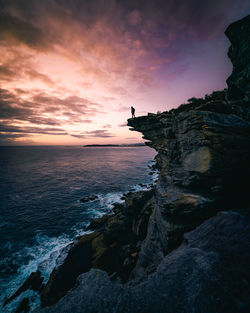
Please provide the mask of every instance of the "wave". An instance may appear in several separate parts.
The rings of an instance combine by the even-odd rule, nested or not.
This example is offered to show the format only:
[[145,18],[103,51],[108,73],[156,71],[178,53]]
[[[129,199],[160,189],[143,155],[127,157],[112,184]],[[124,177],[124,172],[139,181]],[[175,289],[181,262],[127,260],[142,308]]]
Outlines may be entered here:
[[[6,258],[1,260],[0,266],[11,261],[12,262],[17,262],[19,266],[17,272],[6,278],[0,279],[0,300],[2,304],[5,299],[13,294],[24,282],[32,272],[40,270],[45,283],[48,281],[50,274],[54,268],[62,264],[66,256],[76,237],[89,233],[85,231],[91,220],[96,217],[100,217],[107,213],[111,212],[114,203],[123,203],[122,197],[125,192],[109,192],[111,193],[97,194],[98,198],[84,206],[84,212],[87,213],[87,220],[85,215],[85,220],[81,221],[73,226],[71,229],[70,235],[63,234],[58,237],[50,237],[45,235],[37,234],[35,238],[35,245],[24,247],[19,251]],[[27,290],[14,300],[1,309],[1,312],[6,313],[14,312],[18,304],[24,297],[28,297],[31,301],[30,306],[32,310],[40,305],[40,297],[35,291]],[[136,191],[141,191],[150,189],[152,185],[157,179],[158,173],[154,172],[150,177],[146,184],[137,184],[132,186],[128,186],[128,190],[125,193],[131,190]],[[150,168],[154,162],[148,162]],[[29,260],[25,262],[21,260]]]

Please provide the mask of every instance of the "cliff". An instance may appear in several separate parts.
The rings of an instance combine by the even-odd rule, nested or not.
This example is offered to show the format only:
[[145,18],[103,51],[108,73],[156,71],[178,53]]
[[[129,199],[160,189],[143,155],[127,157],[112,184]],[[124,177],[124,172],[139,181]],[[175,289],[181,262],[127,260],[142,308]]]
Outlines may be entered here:
[[249,49],[250,41],[249,30],[250,26],[249,15],[241,20],[235,22],[228,27],[225,33],[229,39],[231,43],[231,47],[229,48],[228,55],[233,65],[233,71],[231,75],[227,80],[228,88],[228,96],[229,100],[240,100],[245,99],[246,101],[250,101],[250,79],[249,75],[250,71],[250,58]]
[[177,313],[246,312],[249,307],[250,275],[249,271],[250,253],[248,247],[250,243],[249,220],[249,212],[250,202],[248,194],[250,147],[249,59],[250,52],[249,30],[250,15],[230,26],[225,32],[232,44],[228,53],[233,64],[233,73],[227,81],[229,90],[216,92],[202,99],[190,99],[189,103],[171,111],[129,119],[128,123],[132,131],[142,132],[147,145],[155,149],[158,153],[156,157],[159,178],[155,186],[149,191],[126,194],[124,205],[115,204],[112,214],[93,221],[89,228],[94,230],[91,234],[80,237],[70,249],[68,255],[61,265],[54,269],[47,284],[42,288],[41,298],[43,309],[37,309],[36,312],[134,312]]

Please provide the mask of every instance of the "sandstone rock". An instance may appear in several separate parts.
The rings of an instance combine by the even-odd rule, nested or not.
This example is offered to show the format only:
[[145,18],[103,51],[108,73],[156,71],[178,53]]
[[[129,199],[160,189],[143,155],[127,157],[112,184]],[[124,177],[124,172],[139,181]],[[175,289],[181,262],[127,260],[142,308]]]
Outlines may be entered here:
[[156,269],[166,253],[174,249],[182,242],[184,233],[192,229],[217,212],[222,207],[235,208],[235,206],[248,207],[249,203],[247,188],[250,175],[249,161],[250,157],[250,103],[245,102],[249,92],[249,54],[249,26],[250,16],[229,26],[226,33],[232,43],[229,54],[234,66],[233,72],[228,81],[228,97],[232,96],[237,86],[239,92],[238,103],[227,102],[227,90],[214,92],[203,99],[189,99],[189,103],[167,112],[155,115],[152,114],[127,120],[131,130],[142,132],[144,139],[148,140],[146,144],[155,149],[158,153],[156,157],[157,167],[160,171],[155,194],[156,204],[150,219],[146,238],[142,244],[137,264],[132,273],[134,279],[144,276]]
[[[190,98],[188,102],[171,111],[129,119],[128,123],[132,131],[138,131],[142,133],[147,145],[155,149],[158,153],[155,159],[160,176],[153,190],[140,192],[129,192],[123,196],[124,204],[115,206],[112,215],[92,222],[96,229],[94,233],[80,237],[77,243],[73,246],[64,262],[59,268],[54,270],[42,293],[42,306],[49,306],[60,300],[56,305],[43,311],[51,313],[56,312],[114,312],[201,313],[245,313],[250,305],[249,297],[250,275],[248,268],[250,259],[249,250],[245,248],[250,245],[249,218],[249,209],[250,145],[249,61],[249,16],[229,26],[226,33],[232,44],[229,55],[234,67],[233,72],[228,81],[228,90],[216,91],[202,99]],[[215,216],[221,210],[227,211]]]
[[243,212],[227,211],[206,221],[194,230],[186,234],[182,245],[163,258],[157,270],[143,281],[136,285],[123,285],[118,282],[111,281],[106,272],[93,269],[79,277],[79,285],[69,293],[54,306],[43,310],[37,309],[35,313],[65,313],[72,312],[76,313],[87,312],[92,313],[96,312],[105,313],[140,313],[144,312],[171,313],[175,312],[190,313],[209,313],[213,312],[222,313],[247,313],[250,303],[249,295],[250,289],[250,272],[248,268],[250,260],[250,250],[245,248],[250,245],[249,214]]
[[54,304],[76,285],[77,278],[79,275],[88,271],[92,268],[97,268],[105,271],[110,275],[114,275],[121,278],[123,282],[127,280],[136,262],[136,258],[130,256],[138,252],[138,242],[145,238],[149,218],[154,206],[153,196],[154,190],[132,193],[128,193],[125,198],[125,205],[118,204],[115,215],[106,215],[101,218],[93,220],[88,229],[96,229],[93,233],[79,237],[77,241],[70,250],[62,265],[61,265],[53,271],[48,282],[42,292],[41,296],[42,306],[49,306]]

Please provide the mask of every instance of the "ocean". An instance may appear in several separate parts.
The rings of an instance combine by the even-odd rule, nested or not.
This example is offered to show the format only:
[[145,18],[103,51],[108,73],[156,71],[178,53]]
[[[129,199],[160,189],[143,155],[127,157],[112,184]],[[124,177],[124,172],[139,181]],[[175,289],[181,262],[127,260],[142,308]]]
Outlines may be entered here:
[[[74,241],[76,237],[84,233],[92,218],[101,216],[111,210],[113,202],[122,202],[121,198],[123,194],[132,189],[137,190],[147,189],[152,182],[157,179],[157,173],[149,175],[154,161],[155,151],[147,147],[92,147],[70,146],[34,146],[16,147],[0,147],[0,239],[0,312],[13,312],[20,300],[28,294],[32,299],[31,307],[33,308],[39,305],[39,298],[33,291],[27,291],[14,301],[2,308],[3,300],[17,290],[32,271],[40,270],[46,281],[55,265],[61,250]],[[89,202],[81,203],[81,198],[96,195],[97,199]]]

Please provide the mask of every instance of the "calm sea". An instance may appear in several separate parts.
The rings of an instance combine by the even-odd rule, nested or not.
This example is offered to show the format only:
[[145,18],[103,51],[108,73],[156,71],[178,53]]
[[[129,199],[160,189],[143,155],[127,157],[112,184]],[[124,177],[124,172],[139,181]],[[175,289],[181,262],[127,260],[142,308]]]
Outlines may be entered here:
[[[47,280],[56,262],[61,249],[73,241],[76,236],[83,234],[91,219],[103,215],[112,208],[112,203],[121,201],[122,194],[133,188],[137,190],[146,189],[140,183],[151,184],[155,176],[149,175],[149,166],[153,164],[154,150],[147,147],[91,147],[69,146],[34,146],[32,147],[0,147],[0,239],[0,312],[11,312],[25,295],[32,295],[32,291],[27,291],[18,299],[3,309],[1,305],[5,297],[10,295],[19,287],[32,271],[39,269]],[[99,199],[86,203],[80,202],[81,197],[97,195]],[[34,293],[32,307],[36,307],[38,300]]]

